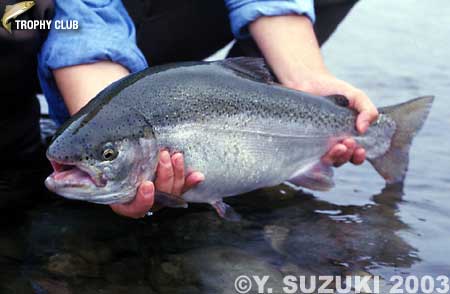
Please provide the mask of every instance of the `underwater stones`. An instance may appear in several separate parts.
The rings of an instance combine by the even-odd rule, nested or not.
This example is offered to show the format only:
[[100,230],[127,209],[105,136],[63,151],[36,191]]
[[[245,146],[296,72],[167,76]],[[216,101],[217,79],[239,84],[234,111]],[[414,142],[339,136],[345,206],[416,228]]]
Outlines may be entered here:
[[85,260],[79,256],[67,253],[58,253],[51,256],[50,257],[46,266],[46,268],[50,273],[67,277],[84,276],[98,276],[98,268],[94,265],[89,263]]
[[272,278],[269,282],[279,286],[282,282],[282,273],[273,265],[263,258],[234,247],[217,246],[198,249],[179,254],[168,256],[166,261],[159,264],[159,269],[152,268],[150,278],[154,282],[151,284],[161,291],[176,291],[173,293],[184,293],[183,288],[185,285],[191,289],[196,288],[201,289],[201,292],[208,293],[234,293],[234,282],[237,277],[241,275],[256,275],[261,276],[268,275]]
[[264,236],[266,240],[270,243],[272,248],[279,253],[283,254],[283,249],[284,243],[287,238],[290,231],[291,230],[289,228],[275,225],[266,225],[264,228]]

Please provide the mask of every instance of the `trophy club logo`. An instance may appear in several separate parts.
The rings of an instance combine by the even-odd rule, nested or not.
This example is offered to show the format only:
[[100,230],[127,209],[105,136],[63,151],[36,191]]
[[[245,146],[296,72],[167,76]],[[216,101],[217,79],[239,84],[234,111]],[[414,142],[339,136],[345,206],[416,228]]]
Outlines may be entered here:
[[57,20],[53,22],[52,20],[17,20],[16,18],[21,15],[25,13],[31,9],[35,6],[35,1],[24,1],[11,5],[7,5],[1,20],[2,25],[5,30],[7,30],[11,35],[12,31],[12,24],[14,21],[14,28],[20,30],[34,30],[38,29],[43,30],[48,30],[52,28],[59,30],[75,30],[79,28],[78,20]]

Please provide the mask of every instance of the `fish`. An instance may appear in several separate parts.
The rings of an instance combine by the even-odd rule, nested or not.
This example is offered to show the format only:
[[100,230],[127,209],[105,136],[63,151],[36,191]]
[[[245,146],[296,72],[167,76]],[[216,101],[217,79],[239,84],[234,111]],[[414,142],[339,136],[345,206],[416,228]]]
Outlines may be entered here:
[[24,2],[20,2],[13,5],[6,5],[4,14],[2,18],[2,24],[5,29],[10,33],[12,33],[10,21],[14,19],[29,10],[35,5],[35,1],[22,1]]
[[336,143],[352,136],[366,151],[366,157],[380,175],[390,184],[403,182],[408,168],[409,152],[413,138],[423,125],[429,113],[434,97],[424,96],[397,105],[379,108],[379,117],[362,136],[355,128],[356,112],[348,108],[348,100],[341,95],[317,96],[285,87],[278,83],[264,59],[240,57],[211,62],[185,62],[152,67],[119,80],[102,91],[57,131],[46,153],[55,171],[44,182],[50,190],[64,197],[103,204],[124,203],[132,201],[140,184],[145,180],[154,181],[160,151],[181,152],[185,159],[185,167],[202,172],[205,180],[179,197],[156,191],[155,201],[169,207],[186,207],[188,203],[210,203],[221,217],[232,220],[238,216],[231,207],[223,202],[223,198],[238,195],[258,189],[288,183],[313,190],[326,191],[334,186],[332,167],[323,163],[320,158]]

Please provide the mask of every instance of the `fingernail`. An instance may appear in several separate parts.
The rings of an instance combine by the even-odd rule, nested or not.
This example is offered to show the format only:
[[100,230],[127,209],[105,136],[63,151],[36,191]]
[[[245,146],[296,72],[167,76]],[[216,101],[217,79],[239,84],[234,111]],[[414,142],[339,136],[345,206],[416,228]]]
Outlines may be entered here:
[[333,154],[337,157],[343,156],[342,155],[346,152],[342,150],[339,150],[335,152],[337,153]]
[[352,138],[348,138],[342,143],[347,147],[345,148],[349,148],[351,149],[355,147],[356,143],[354,139]]
[[177,166],[178,165],[182,163],[182,155],[179,153],[178,153],[175,155],[174,162]]
[[205,180],[205,176],[203,174],[199,173],[198,178],[198,179],[200,182]]
[[366,132],[369,126],[369,123],[367,121],[363,121],[362,123],[361,121],[360,128],[360,132],[364,133],[365,132]]
[[368,121],[365,121],[363,125],[363,129],[366,130],[367,130],[370,124]]
[[154,191],[154,186],[152,185],[144,185],[142,189],[143,190],[143,194],[146,196],[151,195]]
[[161,162],[165,164],[171,163],[170,162],[170,156],[168,152],[166,151],[162,151],[160,157]]

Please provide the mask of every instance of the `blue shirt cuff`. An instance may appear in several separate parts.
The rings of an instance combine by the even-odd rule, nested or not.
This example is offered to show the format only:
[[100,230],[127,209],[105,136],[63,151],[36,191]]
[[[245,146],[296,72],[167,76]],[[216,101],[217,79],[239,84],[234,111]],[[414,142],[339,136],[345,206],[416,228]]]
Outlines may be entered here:
[[42,47],[38,57],[38,73],[42,89],[49,105],[49,114],[61,125],[69,116],[61,95],[59,92],[53,77],[52,70],[64,67],[95,62],[105,60],[109,60],[122,65],[131,72],[135,72],[144,69],[148,66],[144,56],[137,46],[135,28],[133,23],[120,0],[79,0],[75,1],[55,0],[55,14],[53,24],[57,20],[66,21],[77,20],[79,24],[79,30],[56,30],[52,27],[46,40]]
[[257,0],[249,0],[245,1],[241,0],[226,0],[227,7],[230,11],[230,19],[232,32],[237,39],[241,39],[249,37],[248,26],[253,21],[262,16],[274,16],[292,14],[304,15],[308,16],[313,23],[315,21],[314,2],[313,0],[288,0],[280,1],[272,0],[267,1]]

